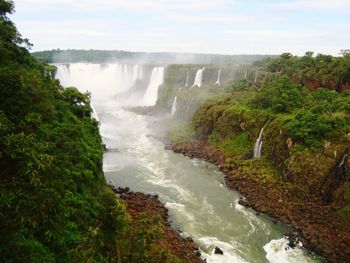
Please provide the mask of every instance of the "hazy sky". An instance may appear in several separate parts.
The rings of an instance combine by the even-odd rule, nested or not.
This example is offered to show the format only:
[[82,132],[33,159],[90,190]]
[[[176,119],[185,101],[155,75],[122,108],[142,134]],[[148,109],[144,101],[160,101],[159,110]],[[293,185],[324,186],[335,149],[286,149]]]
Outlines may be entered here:
[[33,50],[40,50],[57,48],[66,49],[70,48],[81,49],[118,49],[134,51],[166,51],[229,54],[277,54],[288,51],[300,55],[309,50],[321,53],[337,55],[340,49],[350,48],[350,0],[211,0],[19,0],[15,0],[16,12],[12,17],[23,36],[29,38],[34,45]]

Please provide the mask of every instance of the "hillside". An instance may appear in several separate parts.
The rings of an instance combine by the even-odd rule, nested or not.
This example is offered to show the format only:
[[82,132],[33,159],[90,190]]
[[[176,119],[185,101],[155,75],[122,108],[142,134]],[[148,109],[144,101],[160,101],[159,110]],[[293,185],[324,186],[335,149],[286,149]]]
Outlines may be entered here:
[[[315,90],[306,85],[303,77],[297,77],[312,71],[319,72],[332,66],[334,71],[345,72],[349,64],[348,55],[342,58],[332,58],[320,68],[313,66],[301,69],[299,65],[306,58],[285,58],[283,54],[281,57],[247,69],[248,74],[242,74],[222,87],[203,99],[189,124],[179,126],[170,132],[173,150],[192,157],[203,158],[218,165],[226,175],[226,185],[240,191],[246,197],[240,203],[252,206],[257,210],[271,215],[286,223],[291,224],[302,233],[302,239],[308,247],[323,255],[331,262],[345,262],[350,254],[349,246],[350,220],[350,169],[349,165],[350,147],[350,91],[329,86],[320,87]],[[346,73],[333,76],[333,82],[346,86],[350,75]],[[270,65],[279,65],[287,59],[291,59],[295,62],[272,71]],[[191,87],[187,92],[189,98],[195,98],[199,91]],[[173,91],[176,96],[181,96],[184,90]],[[326,78],[327,73],[317,75],[317,79]],[[254,71],[258,73],[255,78],[249,77]],[[175,114],[175,118],[181,118],[180,111]],[[315,61],[319,60],[321,56],[309,59]],[[213,84],[209,90],[215,89]]]
[[[37,61],[29,52],[30,43],[20,35],[8,17],[15,9],[11,1],[0,0],[0,237],[0,262],[188,262],[195,245],[190,242],[189,252],[174,256],[171,240],[164,240],[164,231],[170,232],[169,223],[154,211],[139,211],[138,215],[130,215],[128,205],[107,186],[102,169],[103,149],[97,121],[91,117],[90,94],[83,94],[74,88],[63,89],[58,81],[53,78],[55,68]],[[171,235],[176,237],[178,242],[185,242],[173,229]],[[143,199],[147,204],[147,198],[154,202],[151,196]],[[197,254],[195,259],[200,260]]]

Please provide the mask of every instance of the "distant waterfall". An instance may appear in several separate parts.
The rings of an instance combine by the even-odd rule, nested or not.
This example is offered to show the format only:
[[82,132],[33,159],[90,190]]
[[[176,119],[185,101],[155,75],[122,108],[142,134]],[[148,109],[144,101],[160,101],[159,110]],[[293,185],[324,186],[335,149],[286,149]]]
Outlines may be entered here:
[[189,86],[189,73],[187,70],[186,78],[185,87],[188,88]]
[[63,65],[58,65],[57,68],[56,74],[55,78],[60,80],[61,85],[65,87],[69,86],[69,84],[71,81],[69,69],[69,65],[65,64],[61,64]]
[[57,69],[56,78],[60,80],[63,87],[74,86],[83,91],[87,90],[92,91],[94,95],[102,94],[103,95],[113,95],[130,89],[136,80],[141,77],[142,66],[138,65],[118,64],[106,64],[106,65],[87,63],[73,63],[68,65],[62,64],[56,65]]
[[255,74],[254,83],[256,83],[258,78],[258,71],[256,71]]
[[262,138],[263,133],[264,129],[265,128],[262,128],[259,134],[259,136],[257,140],[256,141],[254,151],[254,158],[259,158],[261,157],[262,143],[263,143]]
[[92,117],[98,121],[99,121],[99,118],[96,110],[93,104],[94,103],[90,103],[90,105],[92,109]]
[[198,86],[196,87],[201,87],[202,83],[203,76],[203,72],[205,68],[201,68],[203,69],[199,69],[196,74],[193,86],[192,87]]
[[215,85],[219,85],[220,87],[220,81],[221,73],[221,69],[219,69],[218,73],[218,77],[216,83],[215,81]]
[[342,167],[344,165],[346,157],[347,157],[347,155],[346,153],[343,157],[341,162],[338,166],[338,167]]
[[177,97],[175,97],[173,103],[171,111],[171,114],[173,117],[177,109]]
[[244,78],[247,79],[247,73],[249,72],[245,71],[245,73]]
[[135,64],[133,68],[133,73],[132,82],[133,86],[137,80],[139,80],[143,79],[143,69],[142,65],[140,66],[139,64]]
[[158,90],[159,86],[163,84],[164,78],[164,67],[154,67],[152,71],[150,82],[146,91],[143,97],[143,101],[142,105],[147,106],[154,106],[156,103],[158,95]]

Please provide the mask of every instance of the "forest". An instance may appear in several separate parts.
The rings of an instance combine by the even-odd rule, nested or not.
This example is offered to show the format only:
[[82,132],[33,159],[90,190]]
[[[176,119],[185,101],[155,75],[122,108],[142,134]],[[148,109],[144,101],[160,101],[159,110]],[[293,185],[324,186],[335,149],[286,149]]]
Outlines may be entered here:
[[38,62],[28,51],[31,45],[27,39],[23,39],[8,16],[14,11],[13,1],[0,0],[0,237],[0,262],[162,262],[166,259],[170,262],[182,262],[170,253],[168,249],[160,243],[164,227],[163,219],[159,216],[151,217],[142,213],[136,217],[131,217],[126,208],[126,203],[115,195],[106,183],[102,169],[103,148],[97,120],[91,118],[90,93],[83,94],[73,87],[65,89],[61,87],[58,81],[53,79],[54,67]]

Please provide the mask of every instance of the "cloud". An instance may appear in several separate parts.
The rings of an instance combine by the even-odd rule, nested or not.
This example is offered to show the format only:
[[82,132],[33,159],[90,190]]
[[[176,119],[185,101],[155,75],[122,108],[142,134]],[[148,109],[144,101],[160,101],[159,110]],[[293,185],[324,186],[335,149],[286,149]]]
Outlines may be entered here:
[[310,49],[319,52],[337,54],[339,49],[344,48],[344,43],[350,43],[350,21],[346,20],[344,14],[350,10],[350,0],[281,0],[251,1],[235,0],[17,0],[16,5],[17,11],[13,19],[23,36],[29,38],[34,44],[34,49],[38,50],[55,48],[116,49],[154,51],[166,51],[214,53],[270,53],[277,54],[284,51],[289,51],[300,54]]
[[37,11],[41,9],[68,9],[84,11],[92,11],[90,10],[98,11],[105,10],[109,11],[114,10],[143,11],[141,12],[165,12],[182,10],[183,11],[192,11],[211,10],[214,8],[222,7],[235,2],[235,0],[159,0],[107,0],[103,1],[97,0],[73,0],[75,1],[67,0],[23,0],[17,4],[29,11]]
[[256,20],[253,16],[238,16],[234,15],[230,16],[220,15],[213,15],[209,14],[207,15],[172,15],[165,17],[163,17],[164,19],[173,20],[177,22],[184,23],[223,23],[227,24],[236,23],[250,23]]
[[331,1],[327,0],[294,0],[292,1],[282,1],[278,3],[272,5],[273,9],[283,11],[324,11],[328,12],[331,11],[344,12],[349,13],[350,11],[350,1],[348,0],[335,0]]

